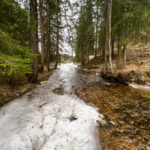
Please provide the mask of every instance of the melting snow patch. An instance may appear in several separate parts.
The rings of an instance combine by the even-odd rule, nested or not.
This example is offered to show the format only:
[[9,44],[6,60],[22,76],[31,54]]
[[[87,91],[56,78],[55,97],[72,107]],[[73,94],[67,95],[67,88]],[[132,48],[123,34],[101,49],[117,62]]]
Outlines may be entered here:
[[[68,95],[67,93],[63,95],[58,95],[53,93],[53,89],[58,88],[63,82],[65,92],[71,92],[72,82],[77,73],[73,64],[68,64],[66,65],[61,65],[59,69],[55,71],[55,72],[48,81],[47,83],[39,86],[32,92],[28,93],[22,97],[15,100],[9,103],[0,109],[0,149],[3,150],[100,150],[99,142],[98,127],[96,120],[102,119],[96,108],[86,105],[83,101],[79,99],[74,95]],[[77,119],[70,120],[72,116]]]

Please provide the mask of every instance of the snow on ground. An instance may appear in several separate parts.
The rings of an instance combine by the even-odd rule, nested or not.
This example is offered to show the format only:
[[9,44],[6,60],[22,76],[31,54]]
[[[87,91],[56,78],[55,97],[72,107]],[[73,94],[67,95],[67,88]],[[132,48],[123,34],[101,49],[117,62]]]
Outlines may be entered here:
[[[0,150],[100,150],[99,141],[98,129],[96,121],[102,117],[98,112],[96,108],[86,105],[83,101],[77,98],[72,92],[71,88],[74,83],[77,82],[77,75],[76,66],[72,64],[62,64],[54,73],[49,79],[47,84],[40,85],[34,90],[0,108]],[[54,89],[59,87],[63,85],[64,91],[64,95],[60,95],[53,93]],[[71,120],[72,116],[76,119]]]
[[144,85],[140,85],[132,83],[128,85],[130,86],[137,89],[146,90],[150,91],[150,86]]

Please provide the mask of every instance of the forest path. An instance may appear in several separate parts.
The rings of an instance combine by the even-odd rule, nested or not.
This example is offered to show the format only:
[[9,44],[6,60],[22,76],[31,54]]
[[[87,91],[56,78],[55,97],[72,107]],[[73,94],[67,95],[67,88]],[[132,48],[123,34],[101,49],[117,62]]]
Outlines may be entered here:
[[[79,83],[79,73],[78,73],[75,65],[71,64],[62,64],[53,74],[49,79],[47,83],[42,85],[38,85],[36,89],[13,101],[0,108],[0,149],[3,150],[100,150],[98,129],[97,125],[96,120],[101,119],[102,116],[98,113],[96,108],[87,105],[81,100],[73,93],[72,88],[75,84]],[[59,94],[52,92],[58,89],[58,91],[62,90],[63,92]]]

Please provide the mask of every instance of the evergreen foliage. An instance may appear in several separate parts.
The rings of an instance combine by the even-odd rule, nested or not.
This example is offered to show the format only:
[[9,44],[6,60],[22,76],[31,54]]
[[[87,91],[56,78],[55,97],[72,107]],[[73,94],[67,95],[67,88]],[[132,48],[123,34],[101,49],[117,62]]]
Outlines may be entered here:
[[93,10],[93,4],[91,0],[87,0],[86,3],[83,3],[80,9],[80,13],[79,22],[77,26],[76,44],[76,57],[77,61],[81,62],[83,66],[88,60],[89,58],[89,55],[93,53],[94,51],[94,32],[93,15],[94,11]]
[[[125,52],[125,47],[130,43],[135,43],[148,42],[150,39],[150,18],[149,20],[150,12],[150,0],[141,0],[143,1],[137,0],[112,0],[111,26],[111,37],[112,57],[114,54],[114,45],[118,45],[117,60],[117,65],[119,69],[119,67],[121,54]],[[80,0],[80,14],[76,31],[76,59],[83,64],[88,61],[88,54],[97,56],[97,52],[101,56],[103,60],[108,57],[108,25],[109,27],[108,20],[108,2],[111,0],[86,0],[84,1]],[[94,31],[96,31],[95,38],[93,36]],[[106,53],[106,57],[104,57]],[[92,49],[95,48],[95,50]],[[107,67],[107,65],[104,66]],[[97,43],[98,40],[98,45]],[[107,59],[106,62],[107,64]]]
[[[66,12],[68,7],[72,7],[69,0],[32,0],[26,1],[27,8],[21,8],[19,4],[14,0],[1,0],[0,3],[0,71],[0,78],[1,82],[5,82],[4,78],[10,79],[15,78],[20,74],[24,76],[30,74],[30,78],[32,82],[37,81],[39,65],[43,71],[44,65],[47,65],[47,70],[49,70],[50,63],[54,63],[56,68],[61,59],[61,55],[63,38],[62,34],[63,24],[63,20],[67,16]],[[83,65],[89,61],[89,55],[100,55],[103,61],[105,61],[105,70],[107,69],[108,57],[111,65],[111,57],[117,55],[117,69],[119,69],[122,54],[126,59],[126,46],[131,43],[149,42],[150,36],[150,0],[85,0],[79,0],[72,6],[81,7],[74,13],[79,15],[78,21],[76,25],[76,34],[75,39],[68,39],[76,43],[71,43],[75,48],[76,60]],[[39,49],[39,41],[41,44],[41,52]],[[114,44],[117,48],[117,51],[114,51]],[[37,58],[41,55],[41,59]],[[111,55],[112,50],[112,56]]]
[[2,0],[0,3],[0,54],[0,83],[4,83],[3,84],[7,83],[12,85],[19,84],[15,81],[20,81],[20,85],[26,78],[25,74],[28,74],[32,72],[30,64],[34,56],[30,51],[28,47],[28,40],[27,42],[28,36],[28,23],[27,12],[18,5],[18,3],[12,0]]

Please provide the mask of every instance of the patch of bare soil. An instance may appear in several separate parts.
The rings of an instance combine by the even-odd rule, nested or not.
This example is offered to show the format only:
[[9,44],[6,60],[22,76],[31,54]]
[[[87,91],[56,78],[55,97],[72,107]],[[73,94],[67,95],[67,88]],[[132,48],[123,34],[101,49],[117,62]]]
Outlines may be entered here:
[[60,87],[53,90],[54,93],[61,95],[63,95],[64,91],[64,90],[60,85]]
[[97,106],[99,108],[99,112],[105,116],[103,121],[97,121],[99,124],[99,130],[100,142],[103,148],[103,150],[149,150],[150,148],[150,96],[150,92],[148,91],[143,91],[131,88],[132,87],[126,87],[128,86],[113,84],[115,85],[109,86],[105,86],[95,85],[82,88],[82,89],[77,87],[75,90],[75,93],[88,104]]
[[22,86],[15,88],[16,89],[11,89],[10,86],[6,85],[0,85],[0,106],[1,106],[10,101],[16,98],[21,96],[31,90],[35,88],[37,84],[42,84],[42,80],[43,81],[49,80],[48,79],[53,72],[54,71],[48,71],[50,72],[45,71],[44,72],[39,74],[38,79],[39,80],[35,83],[28,83]]

